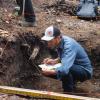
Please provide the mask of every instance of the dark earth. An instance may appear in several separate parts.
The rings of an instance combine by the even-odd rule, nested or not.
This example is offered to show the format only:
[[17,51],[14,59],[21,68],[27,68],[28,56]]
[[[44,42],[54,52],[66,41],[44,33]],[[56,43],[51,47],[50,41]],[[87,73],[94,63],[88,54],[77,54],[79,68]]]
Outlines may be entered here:
[[[56,57],[56,52],[52,51],[47,48],[45,43],[40,39],[45,29],[52,24],[57,26],[61,31],[64,34],[74,38],[75,39],[84,47],[88,54],[91,60],[93,66],[94,72],[93,78],[90,80],[86,81],[82,83],[78,82],[75,92],[69,94],[79,95],[84,96],[95,97],[100,98],[100,17],[99,17],[94,20],[86,20],[80,19],[75,16],[76,11],[76,7],[79,2],[78,0],[61,0],[66,2],[57,2],[57,0],[33,0],[33,4],[36,15],[37,21],[37,25],[38,26],[30,28],[32,27],[25,28],[27,27],[21,27],[18,25],[18,21],[23,19],[23,17],[16,17],[13,12],[14,7],[16,6],[16,2],[13,0],[0,0],[0,85],[4,85],[17,87],[24,88],[39,90],[43,90],[56,92],[63,93],[62,91],[61,82],[57,80],[43,76],[41,73],[41,69],[38,68],[38,64],[42,62],[44,58],[49,56]],[[4,94],[0,94],[0,100],[36,100],[33,98],[23,97]]]

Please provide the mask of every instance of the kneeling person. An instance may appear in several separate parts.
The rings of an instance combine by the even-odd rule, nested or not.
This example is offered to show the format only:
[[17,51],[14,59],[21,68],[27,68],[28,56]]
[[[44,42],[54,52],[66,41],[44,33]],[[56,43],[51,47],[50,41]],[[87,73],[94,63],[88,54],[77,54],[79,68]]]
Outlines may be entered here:
[[77,42],[73,39],[67,36],[63,36],[58,28],[54,27],[55,26],[52,26],[48,27],[45,31],[45,35],[41,38],[42,40],[47,41],[48,46],[49,48],[53,48],[57,49],[58,54],[59,58],[55,59],[46,58],[43,62],[47,64],[54,64],[58,63],[59,59],[60,59],[62,66],[57,68],[54,70],[42,69],[42,71],[43,75],[48,76],[56,76],[56,78],[61,80],[62,81],[62,85],[64,92],[72,92],[74,90],[75,84],[77,81],[81,81],[82,82],[86,80],[91,79],[93,71],[93,69],[91,65],[91,63],[89,59],[87,54],[82,46]]

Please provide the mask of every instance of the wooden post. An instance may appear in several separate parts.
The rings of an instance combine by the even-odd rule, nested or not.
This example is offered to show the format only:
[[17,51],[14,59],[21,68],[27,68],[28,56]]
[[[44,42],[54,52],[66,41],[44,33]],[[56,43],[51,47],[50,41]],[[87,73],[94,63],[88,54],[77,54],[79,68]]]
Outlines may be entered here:
[[4,86],[0,86],[0,93],[3,93],[17,95],[26,96],[40,98],[50,99],[61,100],[100,100],[100,99],[94,98],[85,97],[81,96],[69,95],[65,94],[61,94],[53,92],[43,91],[33,90],[20,88],[12,87]]

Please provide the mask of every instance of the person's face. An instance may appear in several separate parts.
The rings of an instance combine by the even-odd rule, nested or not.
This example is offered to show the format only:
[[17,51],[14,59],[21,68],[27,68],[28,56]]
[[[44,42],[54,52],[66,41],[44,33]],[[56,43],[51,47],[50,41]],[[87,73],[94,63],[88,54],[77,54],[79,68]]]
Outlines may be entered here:
[[59,44],[61,39],[60,36],[57,37],[47,42],[48,46],[48,47],[52,49],[57,47]]

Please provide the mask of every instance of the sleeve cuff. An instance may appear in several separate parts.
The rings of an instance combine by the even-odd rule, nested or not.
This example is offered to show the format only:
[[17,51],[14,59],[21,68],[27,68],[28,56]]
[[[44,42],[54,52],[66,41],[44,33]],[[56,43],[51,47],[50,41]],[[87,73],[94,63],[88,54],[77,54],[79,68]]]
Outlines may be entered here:
[[62,66],[56,69],[57,75],[57,79],[60,80],[61,80],[62,76],[66,74],[63,72],[63,70]]
[[55,70],[57,74],[57,79],[60,80],[61,80],[63,76],[67,75],[69,72],[69,70],[65,70],[62,66],[55,69]]

